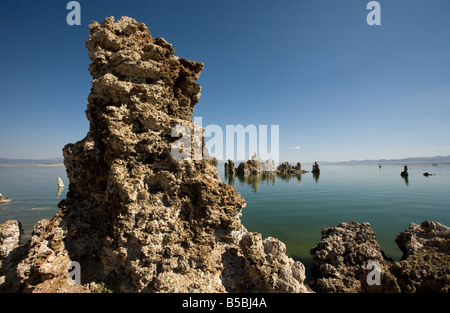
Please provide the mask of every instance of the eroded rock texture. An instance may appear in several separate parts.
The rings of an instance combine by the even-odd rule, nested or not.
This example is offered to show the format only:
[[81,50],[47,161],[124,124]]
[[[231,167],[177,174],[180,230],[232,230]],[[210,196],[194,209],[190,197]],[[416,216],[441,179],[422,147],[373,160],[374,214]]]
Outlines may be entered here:
[[228,174],[235,174],[236,170],[234,162],[232,160],[228,160],[227,163],[224,164],[225,173]]
[[[180,137],[172,137],[172,130],[177,125],[184,125],[194,132],[193,114],[194,106],[199,100],[201,88],[197,81],[204,64],[176,57],[172,45],[161,38],[153,38],[146,26],[126,16],[115,22],[111,16],[101,23],[93,22],[90,26],[91,33],[86,44],[92,63],[89,68],[93,81],[86,113],[90,124],[89,132],[84,139],[63,149],[64,161],[70,183],[67,199],[60,203],[58,213],[54,218],[38,222],[22,256],[9,267],[19,282],[17,291],[45,292],[68,291],[93,291],[93,282],[103,282],[114,291],[127,292],[303,292],[308,290],[302,283],[305,277],[303,265],[287,257],[284,244],[273,238],[262,239],[259,234],[249,233],[239,221],[245,202],[232,186],[224,183],[218,176],[214,160],[176,160],[171,155],[172,144]],[[71,261],[80,262],[82,286],[67,286],[67,264]],[[194,144],[183,149],[194,149]]]
[[10,253],[18,247],[20,242],[21,235],[23,231],[20,222],[9,220],[4,223],[0,225],[0,261],[8,257]]
[[0,225],[0,285],[2,289],[15,289],[19,286],[14,272],[15,264],[14,260],[19,257],[23,256],[23,250],[20,246],[20,241],[23,230],[20,222],[8,220],[1,224]]
[[[310,285],[314,291],[331,293],[338,292],[349,292],[353,293],[366,292],[402,292],[406,293],[419,292],[437,292],[448,293],[450,285],[450,228],[439,223],[426,221],[418,225],[412,222],[408,229],[398,235],[395,241],[404,254],[402,259],[398,262],[386,258],[380,248],[374,232],[368,223],[361,224],[356,222],[346,223],[341,223],[335,227],[324,228],[322,232],[322,239],[312,251],[314,267],[314,279]],[[371,275],[374,268],[367,265],[371,260],[380,263],[380,279],[379,284],[368,284],[367,278]]]
[[[376,239],[376,235],[368,223],[361,224],[356,222],[347,223],[343,222],[334,227],[322,229],[322,239],[315,248],[310,251],[313,256],[314,271],[316,278],[311,283],[311,288],[317,292],[340,293],[375,292],[400,292],[395,280],[389,270],[389,262],[385,258]],[[384,283],[380,286],[374,284],[370,286],[367,282],[367,277],[374,268],[368,266],[370,261],[376,261],[380,266],[381,279]]]
[[398,285],[406,292],[437,292],[448,293],[450,290],[450,228],[437,222],[424,221],[420,225],[413,223],[410,224],[408,229],[398,235],[395,240],[400,249],[403,251],[403,256],[401,261],[396,263],[391,267],[391,271],[397,276]]
[[261,171],[261,164],[259,160],[255,159],[250,159],[252,160],[248,160],[245,162],[241,162],[237,168],[236,171],[236,173],[245,175],[256,174],[260,173]]

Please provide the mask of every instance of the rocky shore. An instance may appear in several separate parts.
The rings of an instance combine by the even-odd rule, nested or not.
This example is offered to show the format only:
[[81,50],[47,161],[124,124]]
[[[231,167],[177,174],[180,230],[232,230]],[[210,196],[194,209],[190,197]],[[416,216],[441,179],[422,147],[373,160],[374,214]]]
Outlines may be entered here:
[[[88,67],[93,79],[86,112],[91,128],[82,141],[66,145],[63,151],[69,184],[68,198],[60,202],[58,212],[53,218],[40,221],[35,225],[30,239],[21,246],[21,224],[17,221],[7,221],[0,225],[0,292],[100,292],[104,287],[113,292],[256,292],[448,292],[450,283],[449,259],[450,229],[436,222],[425,222],[420,225],[411,224],[408,229],[398,235],[396,241],[404,255],[401,261],[395,262],[385,257],[369,224],[345,223],[322,230],[322,240],[312,250],[315,276],[309,286],[305,284],[305,266],[286,255],[286,245],[274,238],[262,238],[261,234],[248,232],[239,220],[246,203],[234,187],[223,182],[216,171],[217,160],[206,158],[177,160],[172,155],[173,143],[185,135],[181,133],[173,137],[174,126],[182,125],[194,132],[193,111],[200,98],[201,87],[197,82],[204,64],[176,57],[171,44],[162,38],[154,38],[145,25],[127,17],[116,20],[110,16],[101,23],[92,22],[87,46],[92,64]],[[229,173],[257,173],[265,169],[257,157],[235,168],[232,161],[225,167]],[[380,284],[369,284],[367,278],[370,273],[369,262],[379,264]],[[80,265],[80,284],[73,284],[67,277],[74,261]],[[294,166],[284,162],[275,169],[284,173],[302,172],[301,163]],[[198,141],[182,148],[194,153]],[[267,168],[275,171],[272,164],[266,161]]]
[[[263,239],[260,234],[248,232],[240,221],[241,211],[246,202],[233,187],[223,182],[217,172],[216,161],[205,158],[176,160],[171,155],[173,143],[185,135],[173,136],[173,128],[180,124],[195,132],[197,126],[193,122],[194,107],[199,100],[201,88],[197,82],[204,64],[175,56],[173,46],[162,38],[154,38],[146,26],[126,16],[116,21],[111,16],[101,23],[93,22],[90,26],[90,35],[86,45],[92,63],[89,68],[93,80],[86,113],[91,128],[84,140],[64,146],[63,153],[69,184],[67,198],[59,204],[59,211],[53,218],[38,222],[35,226],[30,240],[23,246],[8,248],[2,253],[0,291],[15,292],[94,292],[101,284],[116,292],[310,292],[304,284],[305,272],[303,264],[288,257],[283,243],[274,238]],[[81,275],[81,284],[72,285],[67,279],[70,262],[79,262]],[[15,242],[17,237],[8,231],[1,241]],[[194,144],[182,148],[194,152]]]
[[[404,254],[399,262],[387,259],[376,240],[376,236],[369,223],[341,223],[335,227],[322,229],[322,239],[311,251],[314,266],[312,270],[314,277],[309,286],[316,292],[335,293],[421,293],[425,292],[438,293],[448,293],[450,286],[450,228],[437,222],[424,221],[419,225],[412,222],[404,232],[399,233],[395,241]],[[374,263],[378,265],[379,283],[369,284],[368,279],[375,269],[369,265]]]
[[[310,251],[313,256],[313,279],[305,289],[311,292],[324,293],[448,293],[450,285],[450,228],[437,222],[425,221],[419,225],[412,222],[408,229],[398,234],[396,241],[403,254],[402,260],[396,262],[386,257],[376,240],[376,236],[369,223],[343,222],[334,227],[322,229],[322,240]],[[58,280],[50,279],[41,283],[40,288],[25,290],[17,274],[26,274],[31,278],[31,273],[23,271],[23,263],[19,269],[16,263],[26,255],[29,243],[23,246],[19,244],[22,231],[21,224],[16,221],[7,221],[0,225],[0,291],[5,292],[26,291],[39,292],[99,292],[103,285],[96,282],[85,283],[81,286],[72,286],[65,284],[62,278]],[[301,263],[293,261],[285,255],[285,245],[272,237],[262,241],[260,234],[250,234],[241,239],[242,252],[251,257],[251,263],[261,264],[255,268],[260,272],[273,266],[271,262],[275,261],[293,265],[292,274],[296,274],[302,281],[306,278]],[[228,275],[222,278],[224,285],[244,284],[246,275],[243,261],[236,263],[239,259],[233,252],[222,256],[223,267],[227,269]],[[236,288],[233,292],[256,292],[263,286],[264,291],[269,291],[274,282],[273,278],[266,281],[260,276],[257,288],[249,290]],[[41,265],[47,270],[49,276],[54,268],[59,262],[51,258]],[[44,247],[48,240],[39,244],[33,243],[39,252],[33,252],[42,256],[50,251]],[[374,270],[379,270],[379,281],[375,284],[370,284],[370,277]],[[297,283],[291,281],[283,281],[284,286]],[[369,265],[374,262],[379,265],[378,269]],[[37,224],[43,226],[48,225],[45,220]],[[283,292],[299,292],[286,288]],[[261,254],[263,250],[271,253]],[[290,278],[295,280],[296,276]]]

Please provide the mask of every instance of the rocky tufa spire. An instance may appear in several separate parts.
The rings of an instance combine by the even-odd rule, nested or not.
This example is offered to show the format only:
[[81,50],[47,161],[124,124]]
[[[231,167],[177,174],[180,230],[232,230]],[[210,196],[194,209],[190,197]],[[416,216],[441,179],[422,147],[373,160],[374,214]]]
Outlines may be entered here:
[[[246,203],[233,187],[223,182],[217,173],[215,160],[201,159],[178,160],[171,155],[172,144],[184,134],[173,135],[174,126],[181,125],[193,130],[196,126],[192,119],[195,104],[199,101],[201,88],[197,81],[204,64],[176,57],[171,44],[162,38],[154,38],[145,25],[125,16],[115,22],[112,16],[100,23],[94,22],[90,25],[91,34],[86,44],[92,64],[88,66],[93,79],[86,114],[91,126],[84,140],[63,147],[64,161],[70,183],[67,198],[59,204],[59,210],[55,217],[37,223],[25,252],[9,267],[16,271],[21,290],[36,292],[75,291],[95,291],[95,283],[104,282],[111,290],[119,292],[308,292],[303,283],[305,272],[303,264],[287,257],[285,245],[274,238],[262,239],[261,235],[248,232],[240,222],[241,211]],[[79,262],[81,271],[81,286],[71,286],[67,281],[67,265],[72,261]]]

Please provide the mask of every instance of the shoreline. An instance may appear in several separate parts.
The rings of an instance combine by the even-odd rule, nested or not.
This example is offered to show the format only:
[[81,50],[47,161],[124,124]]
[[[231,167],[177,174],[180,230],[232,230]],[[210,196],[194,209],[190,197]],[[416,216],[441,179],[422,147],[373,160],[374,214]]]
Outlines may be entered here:
[[62,163],[57,163],[53,164],[0,164],[0,167],[64,167],[64,164]]

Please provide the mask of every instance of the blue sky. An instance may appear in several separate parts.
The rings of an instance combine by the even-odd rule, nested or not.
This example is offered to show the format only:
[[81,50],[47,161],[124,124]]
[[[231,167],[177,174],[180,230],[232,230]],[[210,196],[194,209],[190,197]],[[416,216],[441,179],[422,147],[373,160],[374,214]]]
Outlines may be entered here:
[[0,81],[0,157],[15,158],[48,158],[62,155],[63,145],[83,139],[90,127],[84,113],[91,85],[88,69],[90,62],[85,44],[89,34],[88,25],[94,20],[101,22],[106,16],[130,16],[147,25],[154,37],[162,36],[173,45],[177,56],[206,63],[201,77],[202,95],[193,115],[203,117],[203,127],[209,124],[226,125],[280,125],[280,161],[303,162],[322,160],[333,161],[359,159],[397,158],[416,156],[450,155],[450,0],[381,0],[381,26],[369,26],[366,22],[368,0],[274,1],[233,0],[221,1],[81,1],[81,26],[69,26],[66,22],[68,1],[0,1],[2,38],[0,53],[1,74]]

